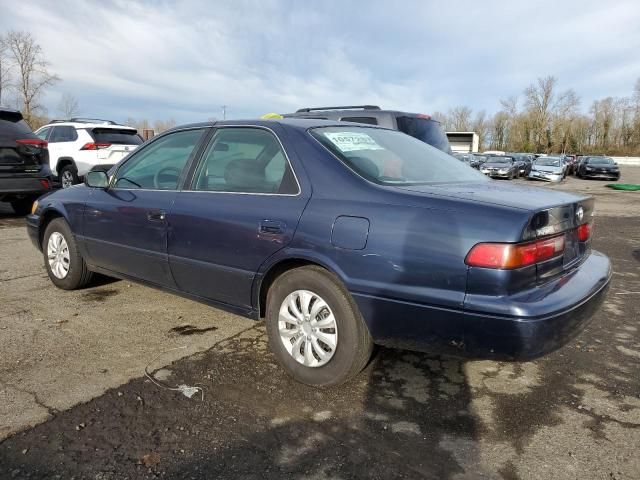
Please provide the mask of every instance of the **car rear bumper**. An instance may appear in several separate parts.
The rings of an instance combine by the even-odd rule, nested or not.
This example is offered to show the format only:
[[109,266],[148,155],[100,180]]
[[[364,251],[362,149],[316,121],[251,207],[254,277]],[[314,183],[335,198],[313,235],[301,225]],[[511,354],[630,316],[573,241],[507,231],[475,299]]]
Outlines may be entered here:
[[[51,178],[46,175],[32,176],[34,175],[20,175],[22,176],[0,177],[0,196],[7,195],[40,195],[49,191],[51,187]],[[42,180],[46,180],[48,187],[41,182]]]
[[504,360],[530,360],[560,348],[579,334],[585,327],[604,301],[611,277],[610,263],[608,257],[593,251],[581,265],[564,275],[542,286],[506,297],[467,295],[462,310],[446,309],[382,298],[353,294],[356,301],[375,341],[384,345],[431,352],[454,352],[468,357]]

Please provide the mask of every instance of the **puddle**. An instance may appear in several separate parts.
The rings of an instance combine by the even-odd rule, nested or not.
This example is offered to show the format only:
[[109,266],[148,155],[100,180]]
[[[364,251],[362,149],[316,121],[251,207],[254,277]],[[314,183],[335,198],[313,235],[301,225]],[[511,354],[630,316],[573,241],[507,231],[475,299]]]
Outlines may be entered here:
[[218,327],[214,326],[201,328],[186,324],[187,325],[182,325],[174,327],[169,330],[170,334],[176,334],[185,336],[190,335],[198,335],[203,334],[207,332],[217,330]]
[[83,294],[83,299],[89,301],[98,301],[96,302],[102,301],[108,298],[118,294],[118,291],[114,289],[104,289],[102,290],[98,290],[88,291]]

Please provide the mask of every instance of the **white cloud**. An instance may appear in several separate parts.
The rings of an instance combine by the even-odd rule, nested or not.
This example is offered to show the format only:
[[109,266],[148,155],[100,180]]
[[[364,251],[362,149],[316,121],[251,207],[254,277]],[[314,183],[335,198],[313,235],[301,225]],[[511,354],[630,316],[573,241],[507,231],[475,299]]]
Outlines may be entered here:
[[598,2],[449,2],[312,2],[281,1],[189,2],[59,1],[54,3],[43,1],[3,3],[0,30],[27,29],[40,41],[53,70],[64,79],[46,99],[53,111],[63,90],[78,96],[84,115],[109,116],[123,121],[126,117],[175,118],[181,122],[220,116],[220,105],[227,104],[231,116],[253,116],[269,111],[289,111],[303,106],[366,103],[427,113],[461,104],[495,110],[499,99],[516,94],[538,76],[557,74],[562,88],[575,87],[585,104],[597,97],[628,94],[640,72],[640,28],[640,6],[635,2],[618,2],[611,5]]

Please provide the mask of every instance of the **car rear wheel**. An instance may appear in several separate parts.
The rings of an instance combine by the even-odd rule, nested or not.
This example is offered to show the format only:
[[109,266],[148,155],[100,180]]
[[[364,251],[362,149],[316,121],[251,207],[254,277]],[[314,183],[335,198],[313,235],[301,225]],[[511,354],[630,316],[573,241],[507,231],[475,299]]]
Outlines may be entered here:
[[77,175],[77,169],[72,165],[65,165],[60,171],[59,175],[60,181],[62,188],[68,188],[74,185],[79,183],[79,179]]
[[75,239],[66,221],[61,218],[56,218],[49,223],[45,231],[42,245],[45,264],[49,277],[54,284],[61,289],[70,290],[81,288],[91,280],[92,274],[78,250]]
[[371,356],[373,341],[358,309],[348,292],[335,276],[321,267],[310,266],[290,270],[278,277],[267,293],[266,323],[270,347],[280,364],[296,380],[312,386],[323,387],[341,384],[355,376],[365,367]]

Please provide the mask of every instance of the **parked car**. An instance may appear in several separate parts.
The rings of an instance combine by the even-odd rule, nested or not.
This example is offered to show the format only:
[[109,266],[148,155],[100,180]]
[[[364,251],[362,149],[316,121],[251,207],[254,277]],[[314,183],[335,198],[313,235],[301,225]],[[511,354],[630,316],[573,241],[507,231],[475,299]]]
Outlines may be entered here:
[[549,156],[543,156],[545,157],[540,157],[535,160],[532,165],[531,170],[527,178],[531,180],[542,180],[557,183],[562,181],[566,175],[566,166],[562,158]]
[[576,168],[577,156],[575,155],[564,155],[564,160],[567,167],[566,172],[567,175],[570,175],[574,173]]
[[47,146],[47,142],[40,139],[34,134],[19,111],[0,107],[0,201],[9,202],[17,215],[25,215],[30,212],[34,200],[41,195],[49,191],[51,187],[51,176]]
[[69,120],[56,120],[42,127],[35,132],[38,137],[48,142],[52,172],[58,179],[64,189],[80,182],[87,172],[97,165],[106,165],[113,166],[143,142],[135,128],[121,125],[109,120],[104,120],[80,118],[73,118]]
[[532,161],[536,158],[532,154],[526,153],[508,153],[508,155],[515,159],[515,160],[518,165],[518,169],[519,176],[526,176],[530,173]]
[[506,178],[510,180],[519,176],[520,164],[513,157],[504,155],[497,155],[493,156],[488,156],[486,161],[480,166],[480,171],[491,178]]
[[620,171],[616,162],[611,157],[595,156],[591,156],[585,158],[580,164],[579,168],[576,175],[581,178],[602,178],[615,180],[619,180],[620,176]]
[[455,153],[453,156],[459,160],[466,163],[470,166],[476,169],[479,169],[479,166],[486,161],[486,156],[479,155],[472,153]]
[[375,125],[401,131],[418,139],[440,150],[451,154],[452,152],[446,133],[439,122],[428,115],[392,110],[384,110],[374,105],[363,105],[359,106],[341,106],[331,107],[301,108],[294,113],[284,114],[285,118],[325,119],[336,121],[343,121]]
[[153,138],[111,170],[88,172],[84,186],[57,191],[40,199],[27,221],[29,236],[42,253],[49,279],[61,289],[77,289],[90,282],[92,271],[145,283],[257,319],[265,317],[271,350],[289,374],[303,383],[320,386],[338,384],[356,375],[369,361],[374,343],[428,351],[446,351],[478,357],[530,360],[560,347],[580,332],[603,301],[611,275],[609,258],[591,249],[590,234],[595,200],[586,196],[496,183],[439,150],[398,131],[350,123],[315,120],[291,119],[211,122],[178,127]]

